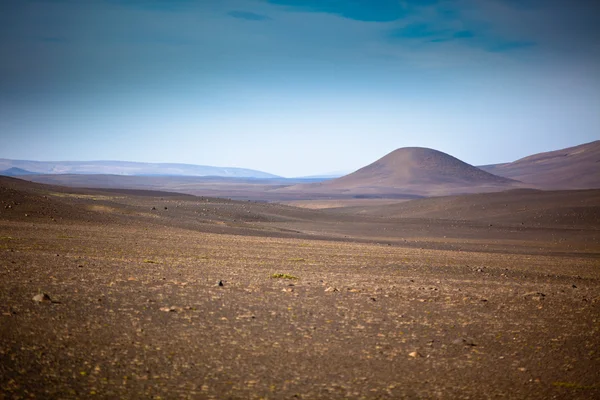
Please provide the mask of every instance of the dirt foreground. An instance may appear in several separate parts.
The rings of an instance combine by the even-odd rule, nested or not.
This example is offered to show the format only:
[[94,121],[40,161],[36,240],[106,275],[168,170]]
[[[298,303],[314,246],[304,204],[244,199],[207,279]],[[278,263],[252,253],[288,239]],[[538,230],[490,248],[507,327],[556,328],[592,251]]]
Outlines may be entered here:
[[600,264],[594,253],[553,255],[445,250],[394,245],[247,234],[221,234],[164,223],[158,218],[96,217],[92,213],[81,219],[16,218],[0,214],[0,398],[79,398],[306,399],[487,398],[588,399],[600,397]]

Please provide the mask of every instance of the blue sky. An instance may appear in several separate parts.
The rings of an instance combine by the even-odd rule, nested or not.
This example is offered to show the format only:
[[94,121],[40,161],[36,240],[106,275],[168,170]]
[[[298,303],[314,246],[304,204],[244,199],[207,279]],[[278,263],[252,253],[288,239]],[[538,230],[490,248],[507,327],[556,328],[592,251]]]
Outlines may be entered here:
[[459,0],[453,1],[343,0],[89,0],[7,0],[0,2],[0,157],[43,160],[116,160],[187,163],[253,168],[289,177],[357,169],[401,146],[435,147],[474,165],[509,161],[534,153],[600,139],[600,6],[589,0]]

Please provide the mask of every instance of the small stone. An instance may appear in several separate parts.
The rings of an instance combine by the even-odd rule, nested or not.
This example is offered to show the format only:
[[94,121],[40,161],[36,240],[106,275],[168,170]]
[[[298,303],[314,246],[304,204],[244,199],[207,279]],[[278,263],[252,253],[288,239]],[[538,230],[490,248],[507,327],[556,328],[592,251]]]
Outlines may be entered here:
[[531,293],[527,293],[523,296],[526,298],[529,298],[533,300],[539,301],[543,300],[546,295],[544,293],[538,292],[529,292]]
[[217,286],[222,287],[224,286],[224,284],[222,280],[220,280],[217,282]]
[[52,302],[52,301],[49,295],[45,293],[41,293],[36,295],[32,298],[33,301],[40,302]]
[[333,287],[327,287],[325,290],[325,292],[339,292],[339,290],[337,288]]
[[177,311],[175,307],[171,306],[172,307],[162,307],[161,306],[160,311],[167,312],[175,312]]
[[452,343],[456,345],[472,346],[476,346],[476,345],[472,339],[468,338],[459,338],[455,340]]
[[416,351],[414,351],[408,354],[408,355],[413,358],[419,358],[424,357],[421,354]]

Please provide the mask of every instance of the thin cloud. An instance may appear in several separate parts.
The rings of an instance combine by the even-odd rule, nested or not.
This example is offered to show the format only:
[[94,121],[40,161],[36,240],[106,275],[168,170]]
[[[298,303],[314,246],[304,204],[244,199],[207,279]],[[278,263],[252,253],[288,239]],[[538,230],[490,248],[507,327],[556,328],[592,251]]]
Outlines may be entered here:
[[527,48],[535,46],[535,43],[530,41],[506,41],[504,42],[489,46],[486,50],[493,52],[505,52]]
[[392,22],[387,24],[387,44],[400,47],[406,45],[412,51],[429,51],[438,52],[447,46],[450,51],[457,52],[460,48],[482,53],[509,53],[532,48],[537,46],[537,41],[528,35],[526,31],[516,32],[511,32],[496,24],[493,16],[488,13],[483,13],[474,5],[470,7],[464,4],[460,7],[457,3],[450,13],[447,4],[439,3],[418,9],[406,20]]
[[392,33],[392,37],[398,38],[411,39],[437,39],[442,38],[448,36],[449,32],[447,29],[441,29],[432,24],[422,23],[413,23],[396,30]]
[[108,3],[126,7],[149,10],[159,12],[167,12],[182,11],[195,5],[195,0],[103,0]]
[[476,36],[472,31],[468,30],[461,30],[463,31],[458,31],[453,34],[453,37],[459,39],[461,39],[472,38]]
[[263,21],[270,20],[271,18],[265,15],[263,15],[251,12],[241,11],[233,11],[226,13],[230,16],[234,18],[246,20],[251,21]]
[[[388,22],[397,20],[408,17],[412,13],[411,9],[415,7],[406,5],[396,0],[382,0],[375,2],[371,0],[358,0],[350,1],[328,0],[268,0],[269,3],[282,6],[287,6],[289,11],[317,12],[337,15],[349,19],[368,22]],[[432,0],[426,0],[421,2],[415,2],[419,4],[431,4]]]

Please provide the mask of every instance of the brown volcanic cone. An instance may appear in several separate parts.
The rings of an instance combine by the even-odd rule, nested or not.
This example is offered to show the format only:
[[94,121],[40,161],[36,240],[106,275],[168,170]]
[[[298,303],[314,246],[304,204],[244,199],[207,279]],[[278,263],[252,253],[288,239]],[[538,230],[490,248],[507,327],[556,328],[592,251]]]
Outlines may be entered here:
[[503,190],[513,187],[521,186],[519,182],[494,175],[477,168],[443,152],[427,148],[412,147],[398,149],[369,165],[343,177],[316,185],[298,185],[288,189],[339,193],[373,195],[392,195],[407,194],[423,196],[494,191]]
[[491,173],[529,183],[543,188],[556,189],[587,189],[600,188],[600,140],[577,146],[554,151],[536,154],[518,160],[511,163],[482,166],[481,168]]

